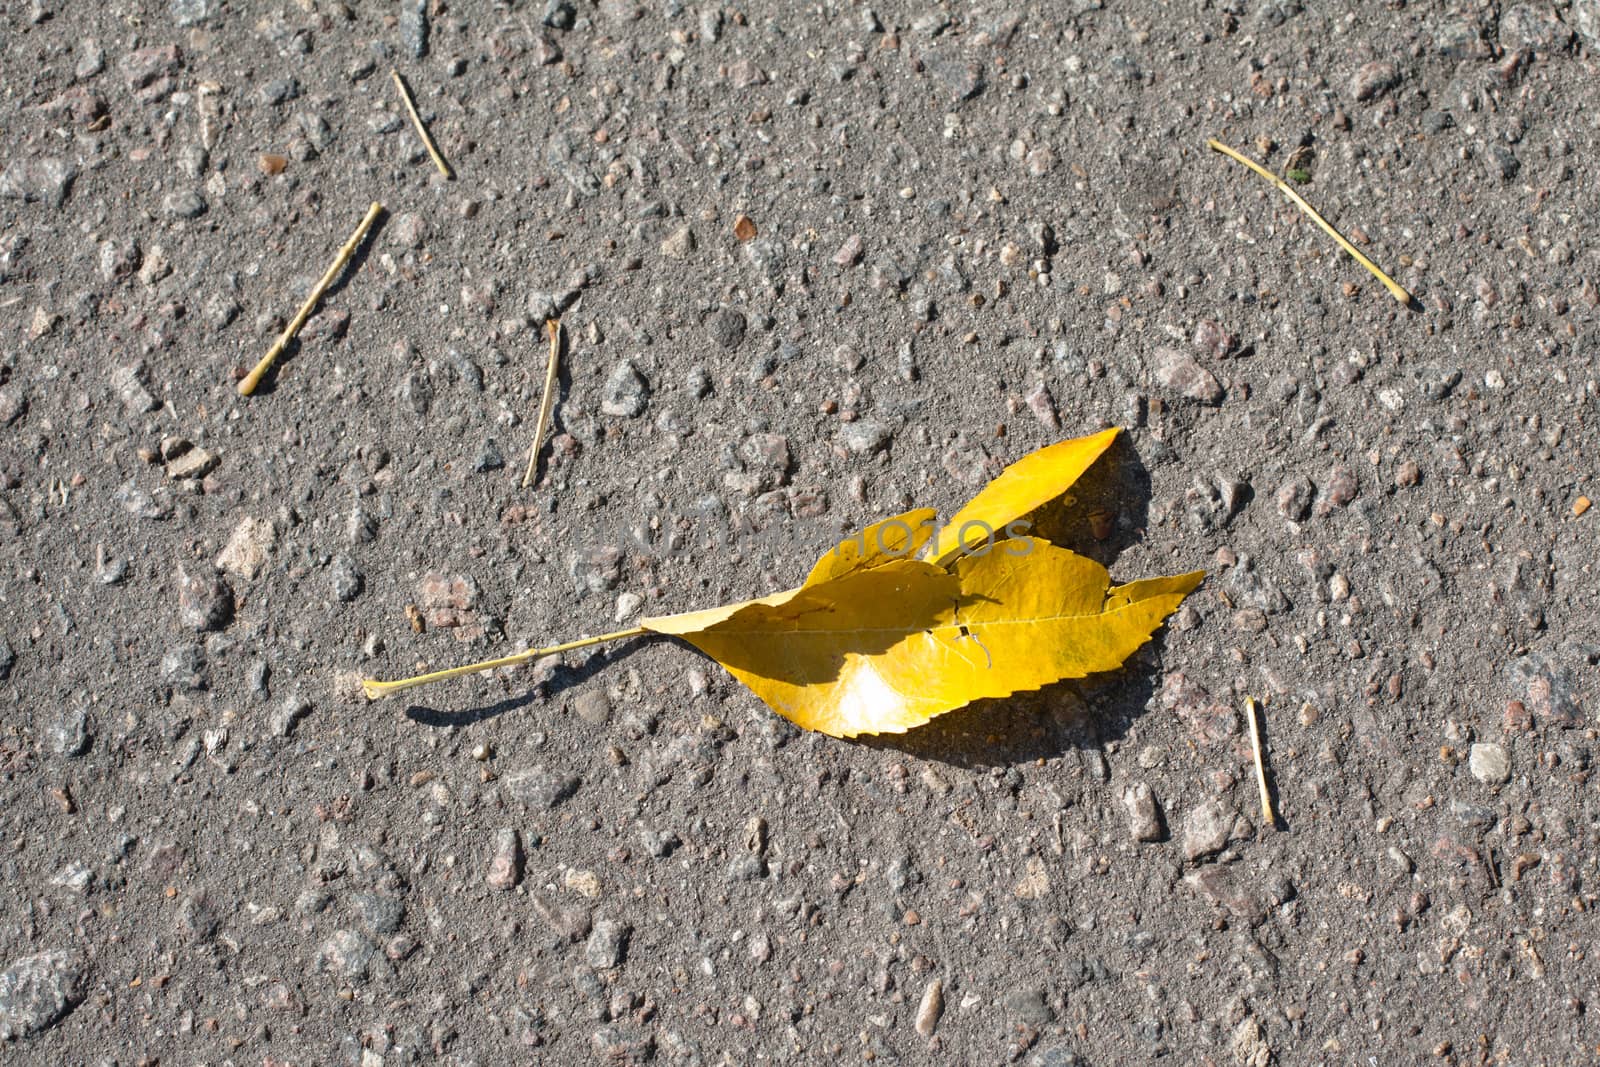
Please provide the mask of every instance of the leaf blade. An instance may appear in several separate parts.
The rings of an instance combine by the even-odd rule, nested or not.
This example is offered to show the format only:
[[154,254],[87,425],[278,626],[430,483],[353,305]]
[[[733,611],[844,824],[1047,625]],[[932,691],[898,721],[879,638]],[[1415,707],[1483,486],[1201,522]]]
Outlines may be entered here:
[[931,508],[920,508],[908,511],[868,526],[855,536],[842,541],[819,560],[802,584],[809,586],[881,565],[896,559],[913,558],[933,534],[937,511]]
[[1146,640],[1204,576],[1199,572],[1114,587],[1100,564],[1034,537],[1010,541],[983,556],[965,555],[952,570],[921,561],[901,560],[783,593],[784,599],[745,602],[733,612],[711,620],[698,630],[684,624],[685,615],[641,622],[647,628],[680,636],[720,663],[776,711],[802,727],[840,737],[902,732],[979,699],[999,697],[1117,667]]
[[924,558],[939,565],[946,565],[962,552],[963,529],[969,524],[982,524],[989,534],[997,535],[1011,523],[1065,493],[1110,446],[1121,430],[1113,427],[1096,434],[1060,442],[1031,453],[1008,466],[953,516],[924,554]]

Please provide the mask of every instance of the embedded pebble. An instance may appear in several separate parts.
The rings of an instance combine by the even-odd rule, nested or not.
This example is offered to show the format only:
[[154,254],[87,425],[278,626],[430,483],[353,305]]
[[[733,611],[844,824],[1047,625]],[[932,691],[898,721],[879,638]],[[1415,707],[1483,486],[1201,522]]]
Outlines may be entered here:
[[1155,842],[1164,838],[1166,831],[1160,807],[1149,785],[1143,782],[1136,782],[1122,788],[1120,798],[1128,823],[1130,836],[1137,842]]
[[1157,380],[1164,387],[1182,397],[1208,405],[1216,405],[1221,402],[1223,395],[1222,387],[1213,374],[1200,365],[1193,359],[1174,349],[1159,349],[1155,355]]
[[486,879],[491,887],[502,890],[514,888],[521,880],[525,863],[521,836],[515,828],[503,828],[496,833],[494,849]]
[[1401,80],[1399,68],[1392,62],[1385,60],[1375,60],[1360,67],[1351,78],[1348,90],[1357,101],[1364,102],[1372,100],[1397,87]]
[[329,583],[331,591],[338,602],[350,602],[360,596],[365,587],[365,578],[361,569],[351,556],[341,554],[334,557],[329,569]]
[[626,418],[636,418],[645,410],[650,392],[648,384],[631,361],[624,360],[616,366],[606,380],[601,406],[602,412],[608,415]]
[[1473,743],[1469,751],[1469,769],[1474,778],[1486,784],[1494,785],[1503,784],[1510,779],[1510,763],[1508,755],[1501,745],[1490,743]]
[[55,1025],[79,1004],[84,994],[85,969],[81,960],[67,950],[58,949],[16,959],[0,972],[0,1041],[12,1041],[33,1036]]
[[179,600],[180,620],[184,626],[198,632],[214,631],[223,628],[233,618],[234,600],[231,588],[219,578],[203,575],[191,575],[180,569],[177,578]]
[[264,567],[277,540],[276,530],[271,522],[246,515],[239,521],[222,552],[217,557],[215,563],[218,569],[248,580],[254,580]]
[[584,950],[585,962],[598,970],[607,970],[620,966],[626,959],[627,947],[633,931],[631,926],[625,923],[611,920],[600,920],[595,922]]
[[848,452],[859,455],[870,455],[884,450],[893,438],[893,427],[883,422],[871,419],[865,419],[846,424],[840,435],[841,440]]

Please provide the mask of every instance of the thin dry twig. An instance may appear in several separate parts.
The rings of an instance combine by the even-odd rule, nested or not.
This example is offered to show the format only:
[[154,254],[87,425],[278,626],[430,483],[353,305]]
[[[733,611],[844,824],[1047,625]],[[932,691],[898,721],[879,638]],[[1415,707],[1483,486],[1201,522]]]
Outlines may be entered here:
[[1255,770],[1264,824],[1271,826],[1276,825],[1276,818],[1272,805],[1264,765],[1260,726],[1257,713],[1257,701],[1252,697],[1246,697],[1245,703],[1253,749]]
[[409,88],[398,70],[392,68],[391,74],[402,101],[421,139],[435,166],[446,180],[452,180],[454,176],[453,171],[443,157],[417,111]]
[[1413,307],[1415,303],[1411,294],[1345,238],[1313,207],[1300,194],[1284,181],[1244,155],[1214,139],[1209,139],[1207,143],[1210,148],[1245,166],[1272,184],[1387,288],[1391,295],[1404,306]]
[[650,634],[643,626],[628,629],[576,640],[544,648],[530,650],[508,656],[388,682],[369,679],[363,681],[363,690],[368,699],[376,700],[407,689],[448,679],[526,663],[551,655],[621,639]]
[[380,202],[373,202],[355,231],[340,249],[332,263],[313,289],[293,319],[265,355],[238,385],[238,392],[244,396],[251,396],[262,379],[311,315],[320,299],[337,278],[384,209]]
[[549,340],[549,356],[543,392],[527,466],[521,484],[524,489],[530,485],[535,475],[544,434],[551,411],[556,390],[561,339],[561,326],[559,318],[545,322]]

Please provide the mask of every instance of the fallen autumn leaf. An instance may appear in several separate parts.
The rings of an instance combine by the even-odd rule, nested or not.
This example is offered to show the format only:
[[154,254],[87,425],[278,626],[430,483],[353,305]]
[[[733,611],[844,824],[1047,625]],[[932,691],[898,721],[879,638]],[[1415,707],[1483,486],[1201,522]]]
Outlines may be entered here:
[[[653,634],[680,637],[714,659],[776,711],[802,727],[839,737],[903,732],[979,699],[1000,697],[1119,667],[1203,579],[1203,571],[1114,586],[1102,565],[1035,536],[994,537],[1022,516],[1063,494],[1109,446],[1118,431],[1114,429],[1040,449],[1007,468],[936,533],[931,509],[919,509],[877,523],[825,553],[800,586],[766,596],[698,611],[644,619],[633,629],[393,682],[366,681],[365,692],[373,699],[429,682],[522,663],[554,653],[620,638]],[[973,527],[984,531],[981,539],[966,536]]]

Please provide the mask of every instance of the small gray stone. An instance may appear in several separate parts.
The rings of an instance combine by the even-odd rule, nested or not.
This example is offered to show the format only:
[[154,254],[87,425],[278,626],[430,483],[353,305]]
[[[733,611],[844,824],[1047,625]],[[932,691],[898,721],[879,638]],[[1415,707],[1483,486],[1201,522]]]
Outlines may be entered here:
[[1574,0],[1571,10],[1575,28],[1591,50],[1600,50],[1600,0]]
[[271,105],[279,105],[297,98],[300,94],[300,85],[294,77],[284,77],[267,82],[259,91],[259,96],[264,103]]
[[674,230],[661,242],[660,251],[665,258],[673,260],[685,260],[695,251],[697,244],[692,228],[687,224]]
[[543,11],[542,20],[544,26],[563,31],[572,29],[575,23],[576,15],[576,10],[570,0],[547,0]]
[[959,53],[928,52],[922,56],[924,68],[944,89],[948,97],[948,102],[953,105],[972,99],[982,92],[986,85],[983,65]]
[[201,690],[207,688],[209,683],[208,665],[203,647],[195,642],[173,647],[164,656],[161,663],[161,675],[164,681],[178,689],[187,690]]
[[428,52],[429,27],[428,22],[427,0],[405,0],[399,18],[399,30],[402,43],[414,58],[424,58]]
[[1384,60],[1377,60],[1368,63],[1359,68],[1352,77],[1349,86],[1350,92],[1358,102],[1366,102],[1377,98],[1397,87],[1401,81],[1400,71],[1394,63]]
[[405,902],[398,894],[384,892],[362,891],[350,894],[348,903],[351,911],[362,928],[374,937],[381,937],[395,932],[400,927],[405,915]]
[[768,875],[768,866],[761,856],[750,853],[744,853],[734,857],[729,863],[725,873],[726,879],[731,883],[754,882],[760,880]]
[[49,1028],[71,1011],[82,998],[84,972],[81,960],[64,950],[55,950],[18,959],[0,973],[0,1041],[9,1041],[30,1036]]
[[496,833],[494,851],[490,863],[486,881],[493,888],[507,890],[514,888],[521,880],[525,861],[520,834],[513,828],[503,828]]
[[350,929],[340,929],[324,942],[318,951],[317,960],[318,966],[336,978],[353,981],[367,978],[378,955],[377,946],[362,934]]
[[118,367],[110,375],[111,386],[116,392],[127,413],[131,415],[142,415],[154,410],[160,405],[143,384],[144,364],[140,363]]
[[49,735],[52,750],[56,755],[68,758],[81,756],[88,750],[90,738],[87,710],[81,706],[74,706],[64,711],[51,726]]
[[234,600],[231,588],[219,578],[204,575],[192,576],[180,569],[177,580],[179,596],[180,620],[184,626],[203,633],[222,629],[233,618]]
[[1303,522],[1310,514],[1316,488],[1307,477],[1302,476],[1285,483],[1277,490],[1276,497],[1277,507],[1281,516],[1291,522]]
[[85,38],[78,42],[78,59],[74,68],[74,75],[79,80],[86,80],[101,73],[105,68],[104,50],[95,38]]
[[732,349],[738,348],[745,336],[747,328],[747,320],[743,314],[733,309],[725,308],[712,315],[708,322],[708,331],[713,340],[723,348]]
[[175,24],[180,27],[185,27],[197,24],[207,19],[210,14],[210,7],[209,0],[172,0],[170,7],[171,16]]
[[1488,44],[1484,41],[1482,32],[1474,17],[1446,17],[1433,27],[1432,38],[1434,49],[1439,55],[1453,59],[1484,58],[1489,54]]
[[596,921],[585,947],[585,961],[597,970],[607,970],[619,966],[625,961],[628,943],[632,933],[632,927],[626,923],[610,920]]
[[603,726],[608,722],[612,709],[610,699],[603,689],[593,689],[580,694],[574,701],[574,710],[580,719],[593,726]]
[[175,931],[182,940],[190,944],[199,944],[212,940],[219,931],[221,924],[216,908],[204,892],[189,893],[180,904],[174,925]]
[[1252,557],[1241,553],[1228,578],[1228,589],[1236,605],[1257,609],[1268,615],[1280,614],[1289,608],[1290,603],[1275,581],[1258,570]]
[[162,211],[168,218],[187,220],[197,218],[206,212],[208,204],[201,195],[191,190],[181,190],[169,194],[162,199]]
[[346,554],[333,557],[329,571],[330,588],[336,599],[341,602],[350,602],[359,597],[364,588],[364,574],[354,560]]
[[102,279],[107,282],[113,282],[128,277],[137,271],[143,259],[142,253],[136,240],[131,237],[124,241],[103,241],[99,249],[99,269]]
[[28,398],[17,389],[0,389],[0,427],[6,427],[19,420],[27,412],[29,405]]
[[1134,782],[1123,788],[1120,799],[1129,824],[1130,835],[1137,842],[1153,842],[1161,840],[1166,834],[1160,807],[1149,785],[1143,782]]
[[1501,745],[1490,743],[1475,743],[1470,746],[1469,757],[1469,768],[1472,775],[1481,782],[1491,785],[1503,784],[1510,779],[1510,764],[1508,754]]
[[504,469],[505,461],[497,442],[493,438],[486,440],[473,461],[472,470],[476,473],[484,473]]
[[1508,50],[1529,49],[1548,54],[1565,51],[1572,41],[1573,33],[1548,5],[1517,4],[1504,11],[1500,17],[1498,35],[1500,44]]
[[729,489],[748,494],[769,492],[782,486],[787,482],[792,461],[788,439],[778,434],[754,434],[744,440],[737,451],[737,461],[742,468],[725,476],[725,483]]
[[1006,995],[1003,1002],[1007,1014],[1019,1022],[1030,1026],[1039,1027],[1045,1026],[1054,1019],[1054,1012],[1048,1004],[1044,989],[1023,987],[1016,989]]
[[862,419],[845,425],[841,433],[841,441],[846,449],[853,454],[862,455],[874,454],[883,450],[890,444],[893,436],[893,428],[887,423],[872,419]]
[[27,203],[42,203],[58,210],[63,206],[78,172],[77,166],[56,157],[46,157],[34,159],[13,159],[0,174],[0,198],[17,199]]
[[1514,179],[1520,171],[1520,161],[1509,147],[1499,144],[1491,144],[1484,156],[1487,168],[1492,176],[1508,182]]
[[515,772],[503,779],[503,787],[509,796],[535,810],[550,810],[574,795],[581,785],[581,779],[575,775],[554,773],[543,767],[537,767]]
[[681,843],[681,839],[677,833],[671,830],[653,830],[647,827],[641,827],[639,832],[643,844],[647,852],[654,858],[667,858]]
[[633,418],[639,416],[645,410],[650,392],[648,384],[631,360],[624,360],[615,367],[605,383],[601,406],[603,413],[616,417]]
[[205,319],[212,328],[219,331],[226,328],[235,320],[242,309],[239,303],[232,297],[225,293],[218,292],[213,294],[207,301],[204,308]]
[[0,638],[0,682],[8,679],[16,662],[16,653],[7,639]]
[[1166,348],[1155,352],[1157,380],[1162,386],[1184,397],[1209,405],[1218,405],[1223,397],[1223,391],[1215,376],[1190,357],[1174,349]]
[[298,723],[312,712],[314,706],[296,693],[283,701],[269,719],[269,727],[273,735],[279,737],[288,737],[292,735]]
[[1192,862],[1198,859],[1222,851],[1235,837],[1241,837],[1249,832],[1249,824],[1235,809],[1215,799],[1210,799],[1189,812],[1184,824],[1183,847],[1185,858]]

